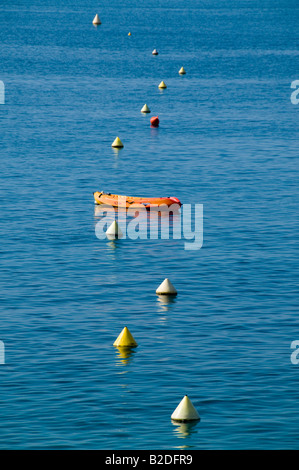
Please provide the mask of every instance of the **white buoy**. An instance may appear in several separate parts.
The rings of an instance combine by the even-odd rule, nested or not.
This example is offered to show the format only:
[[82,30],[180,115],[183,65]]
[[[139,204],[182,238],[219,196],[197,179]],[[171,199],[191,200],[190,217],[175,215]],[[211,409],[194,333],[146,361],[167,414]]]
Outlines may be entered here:
[[152,52],[152,55],[158,55],[158,52],[155,48]]
[[171,282],[167,277],[160,285],[157,289],[156,292],[156,294],[161,295],[177,295],[177,291]]
[[150,113],[150,110],[147,104],[146,104],[142,107],[141,112],[144,113]]
[[99,14],[96,14],[93,20],[93,24],[96,25],[100,25],[101,23],[100,19],[98,15]]
[[187,395],[186,394],[172,414],[171,417],[172,420],[184,422],[185,421],[191,421],[200,420],[199,414],[193,405],[191,401]]
[[123,237],[123,234],[116,221],[113,221],[109,228],[107,229],[106,234],[107,238],[112,239],[118,239]]

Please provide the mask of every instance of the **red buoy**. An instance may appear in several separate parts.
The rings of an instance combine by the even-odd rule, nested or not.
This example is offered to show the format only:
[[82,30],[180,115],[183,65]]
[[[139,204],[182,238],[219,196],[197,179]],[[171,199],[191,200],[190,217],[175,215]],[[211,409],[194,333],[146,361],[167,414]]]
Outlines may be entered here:
[[151,118],[150,121],[152,127],[158,127],[159,125],[159,120],[158,116],[155,116]]

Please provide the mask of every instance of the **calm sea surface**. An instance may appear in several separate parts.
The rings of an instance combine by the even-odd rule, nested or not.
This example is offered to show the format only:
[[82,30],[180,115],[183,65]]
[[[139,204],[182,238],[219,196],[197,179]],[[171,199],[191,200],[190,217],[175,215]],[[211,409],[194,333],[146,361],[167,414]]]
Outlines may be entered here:
[[[0,365],[0,449],[298,449],[299,399],[299,365],[291,363],[291,341],[299,340],[298,317],[298,105],[291,104],[291,82],[299,78],[298,2],[290,0],[273,1],[151,0],[145,2],[112,0],[100,2],[99,7],[89,0],[15,0],[0,6],[0,78],[5,84],[5,104],[0,106],[1,244],[1,303],[0,340],[5,344],[5,364]],[[102,215],[93,200],[93,192],[100,189],[111,193],[144,196],[176,196],[185,204],[203,204],[203,247],[198,250],[184,250],[184,240],[98,240],[94,230]],[[174,425],[169,417],[186,393],[202,417],[196,425]],[[139,345],[128,357],[112,346],[123,327],[127,326]],[[154,292],[167,276],[180,293],[173,302],[161,302]],[[125,146],[117,154],[110,146],[117,135]],[[150,128],[150,117],[159,114],[160,128]],[[146,102],[153,113],[143,116],[139,110]],[[103,24],[96,28],[91,23],[97,12]],[[157,86],[164,79],[168,88],[161,92]],[[187,73],[183,76],[177,74],[182,65]],[[155,47],[160,55],[150,54]]]

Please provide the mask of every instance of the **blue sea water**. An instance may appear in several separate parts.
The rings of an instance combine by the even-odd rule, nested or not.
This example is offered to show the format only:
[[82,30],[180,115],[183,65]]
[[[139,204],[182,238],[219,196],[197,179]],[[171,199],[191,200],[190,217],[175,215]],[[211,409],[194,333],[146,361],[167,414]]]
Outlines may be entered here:
[[[298,105],[291,104],[291,82],[299,78],[298,3],[294,1],[246,0],[218,1],[149,0],[145,2],[112,0],[100,2],[99,7],[89,0],[14,0],[0,6],[0,78],[5,84],[5,104],[0,105],[1,243],[1,306],[0,339],[5,344],[5,364],[0,364],[0,449],[298,449],[298,413],[299,365],[291,363],[291,342],[298,339]],[[184,204],[203,204],[203,247],[198,250],[184,250],[184,240],[98,240],[94,230],[101,216],[93,200],[93,192],[101,189],[117,194],[178,197]],[[198,423],[175,425],[169,417],[186,393],[202,417]],[[124,326],[128,326],[139,346],[125,357],[112,344]],[[179,292],[172,302],[161,302],[154,290],[168,276]],[[110,146],[117,135],[125,146],[117,153]],[[161,127],[152,130],[148,119],[158,113]],[[139,110],[146,102],[153,113],[143,116]],[[97,12],[103,24],[95,28],[91,21]],[[168,88],[161,92],[157,86],[164,79]],[[177,73],[182,65],[187,73],[183,77]],[[159,56],[150,54],[157,47]]]

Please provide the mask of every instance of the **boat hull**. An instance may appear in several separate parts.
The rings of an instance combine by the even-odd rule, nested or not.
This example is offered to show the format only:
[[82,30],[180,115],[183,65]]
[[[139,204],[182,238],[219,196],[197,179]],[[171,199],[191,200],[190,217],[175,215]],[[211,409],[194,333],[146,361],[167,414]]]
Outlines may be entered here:
[[128,209],[130,208],[139,209],[144,208],[148,210],[152,209],[156,209],[160,210],[169,208],[170,206],[174,206],[173,208],[179,209],[182,205],[178,198],[172,197],[148,198],[138,197],[134,197],[118,195],[108,193],[98,192],[94,192],[95,203],[100,204],[111,206],[115,208],[124,208]]

